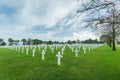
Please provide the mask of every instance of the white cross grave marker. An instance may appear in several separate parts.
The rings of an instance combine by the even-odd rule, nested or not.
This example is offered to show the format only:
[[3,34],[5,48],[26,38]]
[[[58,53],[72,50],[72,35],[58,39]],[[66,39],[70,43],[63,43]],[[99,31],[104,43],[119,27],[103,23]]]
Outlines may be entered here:
[[81,48],[81,46],[79,46],[79,51]]
[[46,51],[47,47],[48,46],[45,46],[44,51]]
[[64,47],[60,50],[62,51],[62,56],[64,53]]
[[72,47],[71,46],[72,52],[74,52],[74,48]]
[[35,47],[32,51],[32,56],[35,57]]
[[44,60],[45,50],[44,50],[41,52],[42,56],[42,60]]
[[19,47],[16,47],[16,51],[17,53],[17,48]]
[[26,51],[26,55],[28,55],[29,48],[27,48]]
[[84,54],[86,53],[86,48],[84,47],[83,46]]
[[60,64],[60,60],[62,56],[61,54],[60,56],[60,50],[57,55],[56,53],[56,57],[58,58],[58,62],[57,60],[59,66]]
[[52,46],[51,50],[52,48],[52,53],[54,53],[54,48]]
[[19,53],[21,49],[19,46]]
[[89,45],[89,51],[91,51],[91,47]]
[[57,46],[56,44],[56,51],[58,47]]
[[24,46],[22,49],[22,53],[24,53]]
[[79,52],[76,47],[75,54],[77,58],[78,56],[78,52]]
[[41,48],[42,47],[39,47],[39,52]]

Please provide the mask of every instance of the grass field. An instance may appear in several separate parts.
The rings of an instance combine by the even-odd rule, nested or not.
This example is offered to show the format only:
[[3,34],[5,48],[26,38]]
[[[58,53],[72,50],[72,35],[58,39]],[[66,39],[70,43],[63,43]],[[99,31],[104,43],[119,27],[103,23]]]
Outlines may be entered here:
[[79,53],[79,57],[75,57],[75,54],[71,52],[71,50],[67,47],[65,50],[65,52],[62,59],[61,60],[61,64],[59,67],[57,64],[57,58],[55,55],[56,52],[52,54],[48,49],[47,52],[45,55],[45,59],[43,62],[41,59],[41,53],[37,53],[35,57],[33,58],[31,54],[27,55],[22,53],[18,53],[12,50],[3,48],[0,48],[0,80],[120,80],[120,48],[117,48],[117,51],[111,51],[111,49],[107,46],[105,45],[98,48],[97,48],[90,52],[88,52],[85,54],[84,54],[81,52]]

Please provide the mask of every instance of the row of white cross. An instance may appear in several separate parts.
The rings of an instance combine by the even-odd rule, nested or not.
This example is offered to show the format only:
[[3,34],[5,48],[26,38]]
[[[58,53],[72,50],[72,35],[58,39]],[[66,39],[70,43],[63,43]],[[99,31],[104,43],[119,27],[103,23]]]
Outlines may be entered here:
[[[73,51],[71,52],[75,52],[75,56],[78,57],[78,54],[82,46],[82,48],[85,55],[87,48],[90,52],[92,48],[93,49],[102,45],[98,45],[94,44],[96,45],[88,45],[90,46],[86,45],[62,45],[53,46],[49,45],[50,49],[51,49],[51,53],[54,53],[54,49],[56,48],[56,50],[60,48],[61,48],[61,52],[59,49],[56,55],[57,59],[57,64],[60,65],[61,63],[61,58],[63,57],[64,51],[66,47],[67,46]],[[35,57],[36,49],[36,47],[38,47],[39,51],[40,51],[41,48],[44,48],[41,53],[42,55],[42,60],[44,60],[44,57],[46,53],[47,45],[42,46],[44,45],[41,46],[29,46],[30,47],[26,46],[19,46],[9,47],[11,50],[11,48],[18,52],[24,53],[26,47],[26,55],[30,54],[29,53],[29,48],[33,49],[32,50],[32,57]]]

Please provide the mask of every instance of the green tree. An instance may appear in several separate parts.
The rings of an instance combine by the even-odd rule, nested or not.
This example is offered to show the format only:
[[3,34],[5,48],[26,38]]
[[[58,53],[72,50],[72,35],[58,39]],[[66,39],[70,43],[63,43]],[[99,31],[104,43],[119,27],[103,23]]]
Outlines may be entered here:
[[26,45],[27,41],[26,39],[22,39],[21,41],[23,42],[23,45]]
[[1,37],[0,40],[0,45],[3,43],[3,39]]
[[8,38],[9,46],[12,45],[13,45],[14,40],[12,38]]
[[2,38],[0,38],[0,46],[5,46],[6,44]]
[[37,45],[40,44],[40,40],[36,39],[31,40],[33,41],[33,45]]
[[100,35],[100,40],[107,43],[110,47],[112,47],[111,43],[112,45],[112,40],[111,36],[107,35],[102,35],[101,37]]
[[54,43],[50,40],[46,42],[48,43],[46,44],[52,45]]
[[1,45],[1,46],[5,46],[6,44],[4,41]]
[[72,41],[68,40],[67,42],[68,44],[72,44]]

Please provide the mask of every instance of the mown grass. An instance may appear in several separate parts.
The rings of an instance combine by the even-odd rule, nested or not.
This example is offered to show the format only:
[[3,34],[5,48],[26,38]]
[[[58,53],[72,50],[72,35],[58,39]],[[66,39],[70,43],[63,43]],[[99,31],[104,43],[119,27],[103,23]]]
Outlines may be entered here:
[[120,48],[117,48],[117,51],[111,51],[111,50],[108,46],[104,45],[105,46],[102,46],[84,54],[83,53],[81,50],[79,53],[79,57],[75,57],[75,53],[72,53],[70,49],[68,47],[66,48],[62,59],[61,60],[61,64],[59,67],[57,64],[57,59],[55,55],[57,51],[54,51],[56,52],[52,54],[48,47],[47,52],[45,55],[45,59],[43,62],[41,59],[41,52],[37,51],[36,56],[33,58],[31,54],[31,53],[28,55],[21,53],[15,52],[15,51],[3,48],[0,48],[0,80],[120,80]]

